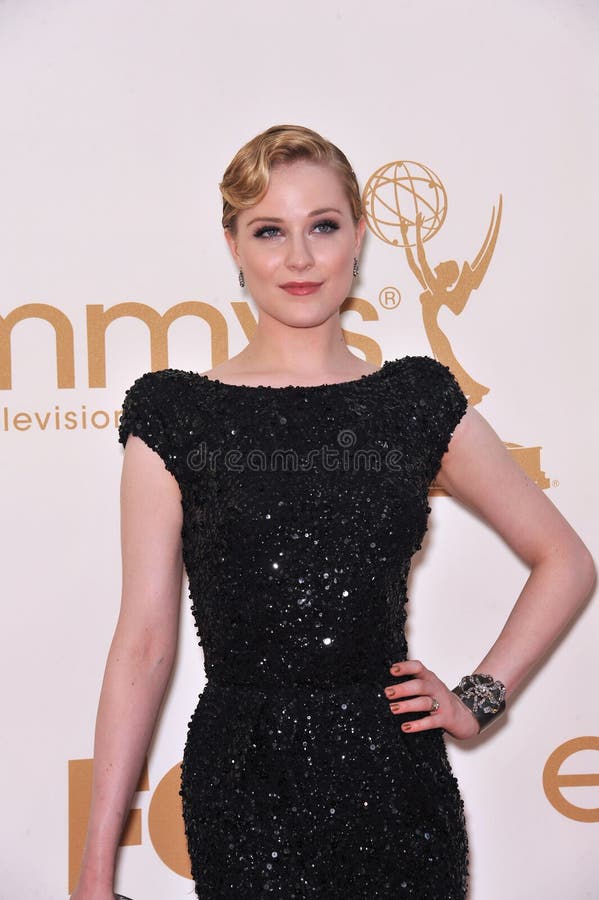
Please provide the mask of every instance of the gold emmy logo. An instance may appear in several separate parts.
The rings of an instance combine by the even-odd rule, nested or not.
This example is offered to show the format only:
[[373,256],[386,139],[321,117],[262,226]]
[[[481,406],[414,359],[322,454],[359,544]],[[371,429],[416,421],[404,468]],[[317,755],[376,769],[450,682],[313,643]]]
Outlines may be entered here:
[[[421,288],[420,299],[424,327],[434,358],[450,368],[471,405],[479,404],[489,388],[475,380],[458,360],[438,320],[440,309],[446,306],[456,317],[462,313],[473,291],[479,288],[489,267],[497,242],[502,213],[502,198],[500,194],[497,209],[493,207],[489,226],[480,248],[471,263],[465,261],[461,267],[455,259],[443,260],[433,267],[427,258],[425,244],[437,234],[445,221],[447,210],[447,192],[438,175],[426,165],[413,161],[396,161],[380,166],[367,181],[362,198],[365,217],[370,231],[385,243],[404,250],[409,267]],[[549,480],[540,467],[540,446],[528,447],[506,442],[508,450],[530,478],[543,488],[549,487]],[[431,493],[445,493],[433,485]]]

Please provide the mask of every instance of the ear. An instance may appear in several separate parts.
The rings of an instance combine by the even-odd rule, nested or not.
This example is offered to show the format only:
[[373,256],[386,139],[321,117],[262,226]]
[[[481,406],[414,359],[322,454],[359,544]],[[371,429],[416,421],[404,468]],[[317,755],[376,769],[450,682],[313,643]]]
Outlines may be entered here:
[[237,239],[231,232],[228,228],[224,230],[224,234],[233,258],[237,266],[240,267],[241,263],[237,248]]
[[363,241],[366,228],[366,222],[364,216],[361,216],[356,226],[355,256],[359,256],[360,251]]

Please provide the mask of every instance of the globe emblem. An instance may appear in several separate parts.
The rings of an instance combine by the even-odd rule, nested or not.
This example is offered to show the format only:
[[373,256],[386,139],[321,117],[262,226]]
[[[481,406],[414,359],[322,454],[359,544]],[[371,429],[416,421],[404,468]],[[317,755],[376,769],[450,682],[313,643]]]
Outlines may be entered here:
[[[429,167],[414,161],[397,161],[384,165],[375,171],[366,184],[362,196],[364,214],[370,230],[383,241],[394,246],[403,247],[416,245],[416,217],[419,212],[423,215],[421,233],[423,242],[427,241],[437,233],[444,222],[447,210],[447,194],[438,176]],[[407,242],[402,233],[402,222],[407,230]]]

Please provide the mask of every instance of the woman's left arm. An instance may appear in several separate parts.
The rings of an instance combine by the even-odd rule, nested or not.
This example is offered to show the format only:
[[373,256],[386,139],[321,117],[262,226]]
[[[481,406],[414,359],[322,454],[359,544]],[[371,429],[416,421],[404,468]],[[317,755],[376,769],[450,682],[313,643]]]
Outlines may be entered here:
[[[498,638],[473,672],[491,674],[505,685],[507,700],[546,652],[589,597],[596,580],[596,570],[591,554],[579,536],[551,501],[512,458],[505,446],[488,422],[473,407],[469,407],[454,432],[435,480],[438,485],[484,519],[532,570]],[[401,664],[401,674],[411,674],[417,679],[422,692],[441,699],[437,694],[444,693],[445,712],[411,722],[410,732],[440,726],[461,739],[470,736],[463,714],[464,708],[455,695],[446,696],[447,687],[418,661],[406,661]],[[397,712],[409,712],[411,708],[427,708],[407,700]],[[392,697],[410,696],[409,681]],[[399,674],[395,665],[392,674]]]

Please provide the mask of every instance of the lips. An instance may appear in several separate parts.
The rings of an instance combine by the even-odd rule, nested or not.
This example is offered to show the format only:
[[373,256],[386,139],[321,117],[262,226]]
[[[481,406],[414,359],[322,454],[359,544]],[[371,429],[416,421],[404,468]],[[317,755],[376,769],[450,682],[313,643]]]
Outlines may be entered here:
[[314,293],[322,284],[322,282],[311,282],[305,281],[303,282],[289,282],[281,285],[281,288],[287,292],[294,295],[304,295]]

